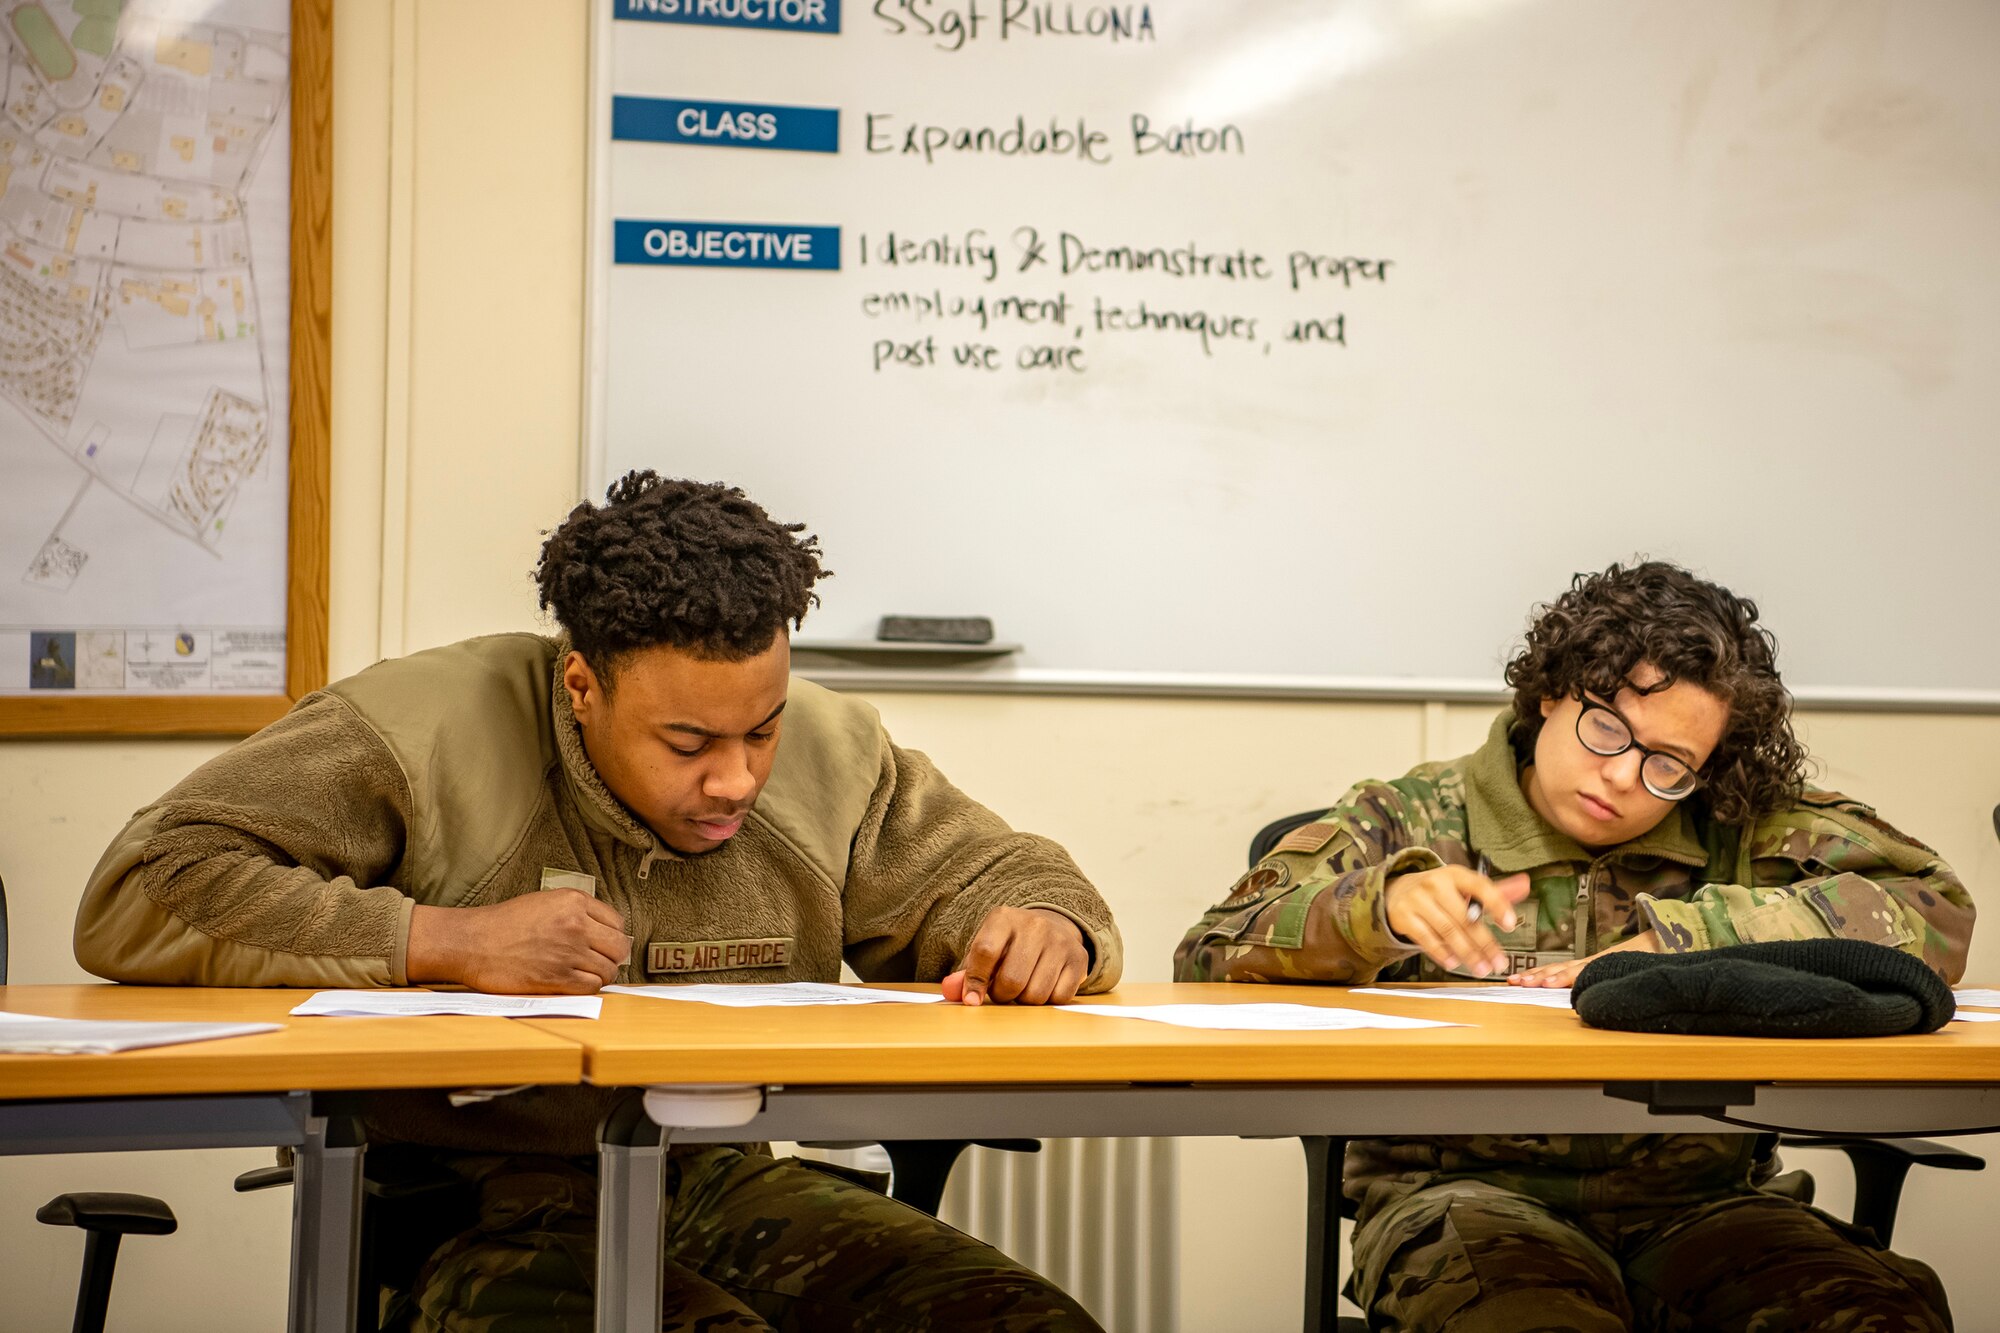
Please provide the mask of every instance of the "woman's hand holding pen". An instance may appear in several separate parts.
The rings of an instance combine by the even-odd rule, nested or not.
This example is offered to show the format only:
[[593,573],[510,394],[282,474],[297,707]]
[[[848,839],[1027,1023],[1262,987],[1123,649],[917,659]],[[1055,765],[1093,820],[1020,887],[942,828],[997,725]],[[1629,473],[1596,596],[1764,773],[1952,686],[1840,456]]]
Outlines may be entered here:
[[1481,977],[1506,971],[1506,956],[1481,918],[1498,924],[1502,931],[1515,929],[1517,919],[1513,907],[1529,894],[1529,877],[1523,872],[1495,880],[1464,866],[1445,866],[1438,869],[1404,874],[1389,881],[1383,897],[1389,930],[1450,971],[1463,965]]

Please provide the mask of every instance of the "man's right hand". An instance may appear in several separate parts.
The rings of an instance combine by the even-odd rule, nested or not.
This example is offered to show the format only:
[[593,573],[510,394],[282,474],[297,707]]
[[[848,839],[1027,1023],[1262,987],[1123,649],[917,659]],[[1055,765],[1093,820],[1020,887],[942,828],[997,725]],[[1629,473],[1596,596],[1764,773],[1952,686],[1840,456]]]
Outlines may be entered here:
[[405,971],[411,984],[455,983],[480,992],[503,994],[589,994],[611,982],[633,951],[619,911],[576,889],[549,889],[524,894],[491,906],[458,909],[419,905],[412,910]]
[[[1485,924],[1495,921],[1503,931],[1514,929],[1518,921],[1512,906],[1526,898],[1530,887],[1528,875],[1520,873],[1495,881],[1465,866],[1445,866],[1434,870],[1404,874],[1389,881],[1384,892],[1384,909],[1390,930],[1448,970],[1457,970],[1462,963],[1481,977],[1505,971],[1507,959]],[[1484,920],[1475,924],[1467,921],[1468,903],[1479,902]]]

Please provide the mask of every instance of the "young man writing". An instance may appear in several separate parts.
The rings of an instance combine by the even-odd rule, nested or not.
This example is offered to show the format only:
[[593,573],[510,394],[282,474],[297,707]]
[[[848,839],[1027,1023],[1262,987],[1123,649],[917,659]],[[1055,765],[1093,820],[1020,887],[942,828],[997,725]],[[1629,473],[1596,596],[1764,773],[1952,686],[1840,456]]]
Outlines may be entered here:
[[[1751,603],[1668,564],[1650,563],[1581,577],[1537,618],[1506,675],[1516,697],[1474,755],[1353,788],[1332,811],[1286,838],[1189,932],[1176,955],[1181,980],[1489,980],[1507,972],[1520,984],[1566,985],[1589,957],[1615,949],[1688,951],[1761,940],[1845,935],[1915,953],[1951,982],[1963,971],[1974,911],[1965,887],[1937,855],[1846,796],[1807,789],[1771,640]],[[1947,1329],[1946,1296],[1928,1267],[1879,1248],[1868,1235],[1758,1187],[1778,1169],[1770,1137],[1719,1134],[1398,1139],[1353,1142],[1345,1166],[1345,1192],[1357,1206],[1355,1291],[1374,1328],[1461,1332],[1522,1330]]]
[[[873,709],[789,676],[789,633],[816,599],[818,547],[729,487],[663,480],[646,471],[619,481],[602,507],[579,505],[544,545],[537,580],[565,636],[494,635],[384,663],[305,699],[285,718],[200,769],[133,820],[100,862],[80,909],[75,942],[83,965],[108,979],[159,984],[353,986],[453,983],[491,992],[582,993],[614,981],[836,981],[844,959],[866,980],[941,980],[963,1002],[1051,1003],[1116,983],[1121,946],[1107,907],[1059,846],[1012,830],[887,736]],[[690,1147],[669,1157],[666,1328],[1096,1328],[1071,1299],[992,1249],[852,1183],[753,1150]],[[428,1146],[480,1189],[481,1224],[439,1248],[417,1282],[418,1329],[589,1329],[595,1227],[594,1128],[615,1093],[546,1088],[455,1111],[439,1093],[388,1098],[370,1120],[374,1137]]]

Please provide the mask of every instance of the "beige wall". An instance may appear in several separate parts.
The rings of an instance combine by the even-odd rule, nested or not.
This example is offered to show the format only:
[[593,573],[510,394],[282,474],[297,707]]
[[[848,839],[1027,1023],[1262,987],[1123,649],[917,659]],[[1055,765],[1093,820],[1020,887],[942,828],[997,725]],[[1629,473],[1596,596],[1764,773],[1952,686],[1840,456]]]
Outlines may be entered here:
[[[586,6],[522,0],[342,0],[337,21],[333,669],[343,675],[383,655],[536,621],[528,575],[540,537],[575,499],[581,346]],[[884,695],[875,699],[901,741],[928,750],[956,780],[1015,822],[1062,839],[1110,899],[1126,931],[1132,979],[1164,979],[1178,934],[1235,876],[1246,836],[1266,818],[1326,801],[1346,783],[1470,749],[1484,733],[1486,710],[1446,706]],[[184,1219],[179,1236],[127,1245],[112,1326],[161,1330],[266,1330],[282,1324],[288,1198],[231,1194],[228,1178],[263,1155],[219,1152],[0,1160],[0,1323],[23,1328],[61,1327],[74,1290],[78,1236],[32,1223],[33,1207],[63,1189],[126,1189],[165,1195]],[[220,747],[198,742],[10,744],[0,748],[0,862],[13,904],[13,979],[41,983],[82,979],[68,948],[73,899],[98,853],[125,816]],[[1296,1326],[1301,1176],[1294,1145],[1213,1140],[1184,1146],[1182,1328],[1201,1330]],[[2000,856],[1986,814],[2000,794],[2000,718],[1813,715],[1804,727],[1832,785],[1862,794],[1939,846],[1979,889],[2000,881]],[[2000,1304],[2000,1280],[1982,1260],[1990,1187],[1979,1177],[1931,1175],[1911,1183],[1902,1242],[1942,1270],[1963,1313]],[[1974,976],[2000,980],[2000,945],[1975,945]],[[1822,1186],[1837,1205],[1845,1191],[1834,1168]]]

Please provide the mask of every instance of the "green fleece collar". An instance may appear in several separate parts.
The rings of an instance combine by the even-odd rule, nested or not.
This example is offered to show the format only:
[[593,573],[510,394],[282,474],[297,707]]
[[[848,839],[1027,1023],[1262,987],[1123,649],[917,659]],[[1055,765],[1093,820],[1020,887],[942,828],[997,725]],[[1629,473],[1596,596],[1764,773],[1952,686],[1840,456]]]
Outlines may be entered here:
[[[1499,874],[1511,874],[1559,862],[1586,863],[1598,859],[1576,842],[1544,821],[1528,802],[1508,736],[1514,715],[1509,708],[1496,717],[1485,744],[1460,763],[1465,775],[1468,836],[1472,845]],[[1676,806],[1660,824],[1640,837],[1603,852],[1622,861],[1643,857],[1660,858],[1692,866],[1705,865],[1708,856],[1695,831],[1691,812],[1684,804]]]
[[680,859],[679,855],[663,843],[644,823],[610,791],[589,759],[563,678],[564,663],[571,648],[566,636],[555,640],[552,710],[554,731],[561,764],[581,812],[590,823],[622,842],[647,851],[652,859]]

